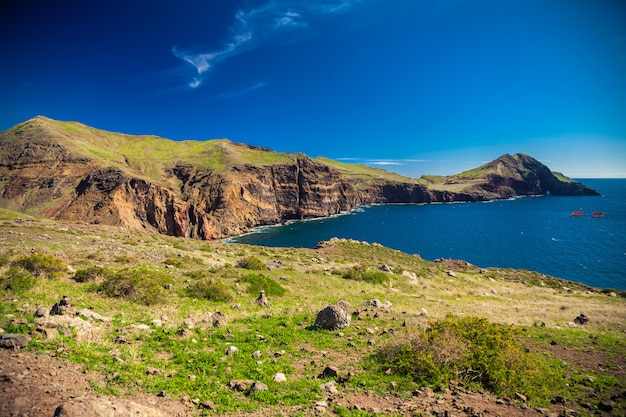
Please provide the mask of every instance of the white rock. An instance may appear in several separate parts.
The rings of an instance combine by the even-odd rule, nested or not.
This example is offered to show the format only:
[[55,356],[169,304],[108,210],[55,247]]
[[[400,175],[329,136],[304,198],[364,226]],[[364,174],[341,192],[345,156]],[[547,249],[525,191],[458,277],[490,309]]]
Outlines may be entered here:
[[273,376],[273,380],[278,383],[286,382],[287,380],[287,379],[284,373],[277,373]]

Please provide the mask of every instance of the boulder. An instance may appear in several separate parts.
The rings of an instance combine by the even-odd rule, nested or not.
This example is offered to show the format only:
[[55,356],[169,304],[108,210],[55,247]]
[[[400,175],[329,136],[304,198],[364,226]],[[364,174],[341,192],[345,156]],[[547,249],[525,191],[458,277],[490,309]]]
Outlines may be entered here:
[[268,385],[264,383],[256,381],[251,387],[250,390],[251,393],[258,391],[265,391],[269,389]]
[[10,333],[8,334],[4,334],[0,335],[0,348],[15,349],[21,349],[27,346],[31,339],[29,336],[22,334],[14,334]]
[[336,304],[334,305],[330,305],[319,312],[316,318],[315,326],[323,329],[336,330],[348,327],[350,324],[351,316],[342,304]]

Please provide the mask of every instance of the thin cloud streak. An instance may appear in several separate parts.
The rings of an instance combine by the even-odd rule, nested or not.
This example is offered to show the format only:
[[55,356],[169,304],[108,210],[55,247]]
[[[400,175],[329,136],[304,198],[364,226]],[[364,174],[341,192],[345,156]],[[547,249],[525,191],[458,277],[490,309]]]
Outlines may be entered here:
[[230,93],[226,93],[219,96],[223,98],[227,98],[238,97],[250,93],[255,90],[265,87],[269,84],[266,82],[259,81],[253,85],[245,89],[238,91],[237,91]]
[[239,9],[235,14],[235,21],[231,29],[232,33],[230,39],[220,50],[209,52],[188,51],[173,47],[172,54],[195,68],[197,74],[187,85],[194,90],[203,84],[209,72],[221,61],[244,51],[243,47],[254,48],[262,45],[274,36],[279,36],[281,31],[304,29],[308,27],[311,19],[316,15],[329,15],[347,11],[355,4],[364,0],[332,0],[321,2],[313,0],[303,2],[295,0],[286,1],[271,0],[256,8],[248,10]]

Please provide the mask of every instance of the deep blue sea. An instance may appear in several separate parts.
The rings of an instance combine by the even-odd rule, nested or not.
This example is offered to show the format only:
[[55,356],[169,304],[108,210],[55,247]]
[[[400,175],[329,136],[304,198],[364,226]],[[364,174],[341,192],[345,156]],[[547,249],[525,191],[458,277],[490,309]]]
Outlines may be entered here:
[[[230,240],[235,242],[266,246],[297,247],[314,248],[318,242],[334,237],[348,238],[377,243],[431,260],[439,258],[462,259],[480,267],[496,266],[531,270],[597,287],[626,290],[626,179],[580,179],[579,181],[601,193],[601,197],[568,197],[554,196],[528,197],[484,203],[425,204],[419,205],[385,205],[363,208],[345,215],[311,221],[299,221],[280,226],[259,228],[253,233]],[[590,215],[595,211],[605,212],[604,218],[595,218]],[[582,209],[584,216],[572,217],[571,212]]]

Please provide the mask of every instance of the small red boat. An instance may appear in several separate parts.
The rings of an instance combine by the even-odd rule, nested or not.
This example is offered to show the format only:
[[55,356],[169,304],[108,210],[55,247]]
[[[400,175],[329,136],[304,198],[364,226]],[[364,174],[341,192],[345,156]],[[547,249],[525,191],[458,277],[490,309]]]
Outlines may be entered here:
[[577,211],[572,211],[571,216],[574,217],[582,217],[584,214],[585,213],[581,210],[575,210]]
[[594,218],[603,218],[605,215],[605,213],[601,211],[595,211],[590,215]]

